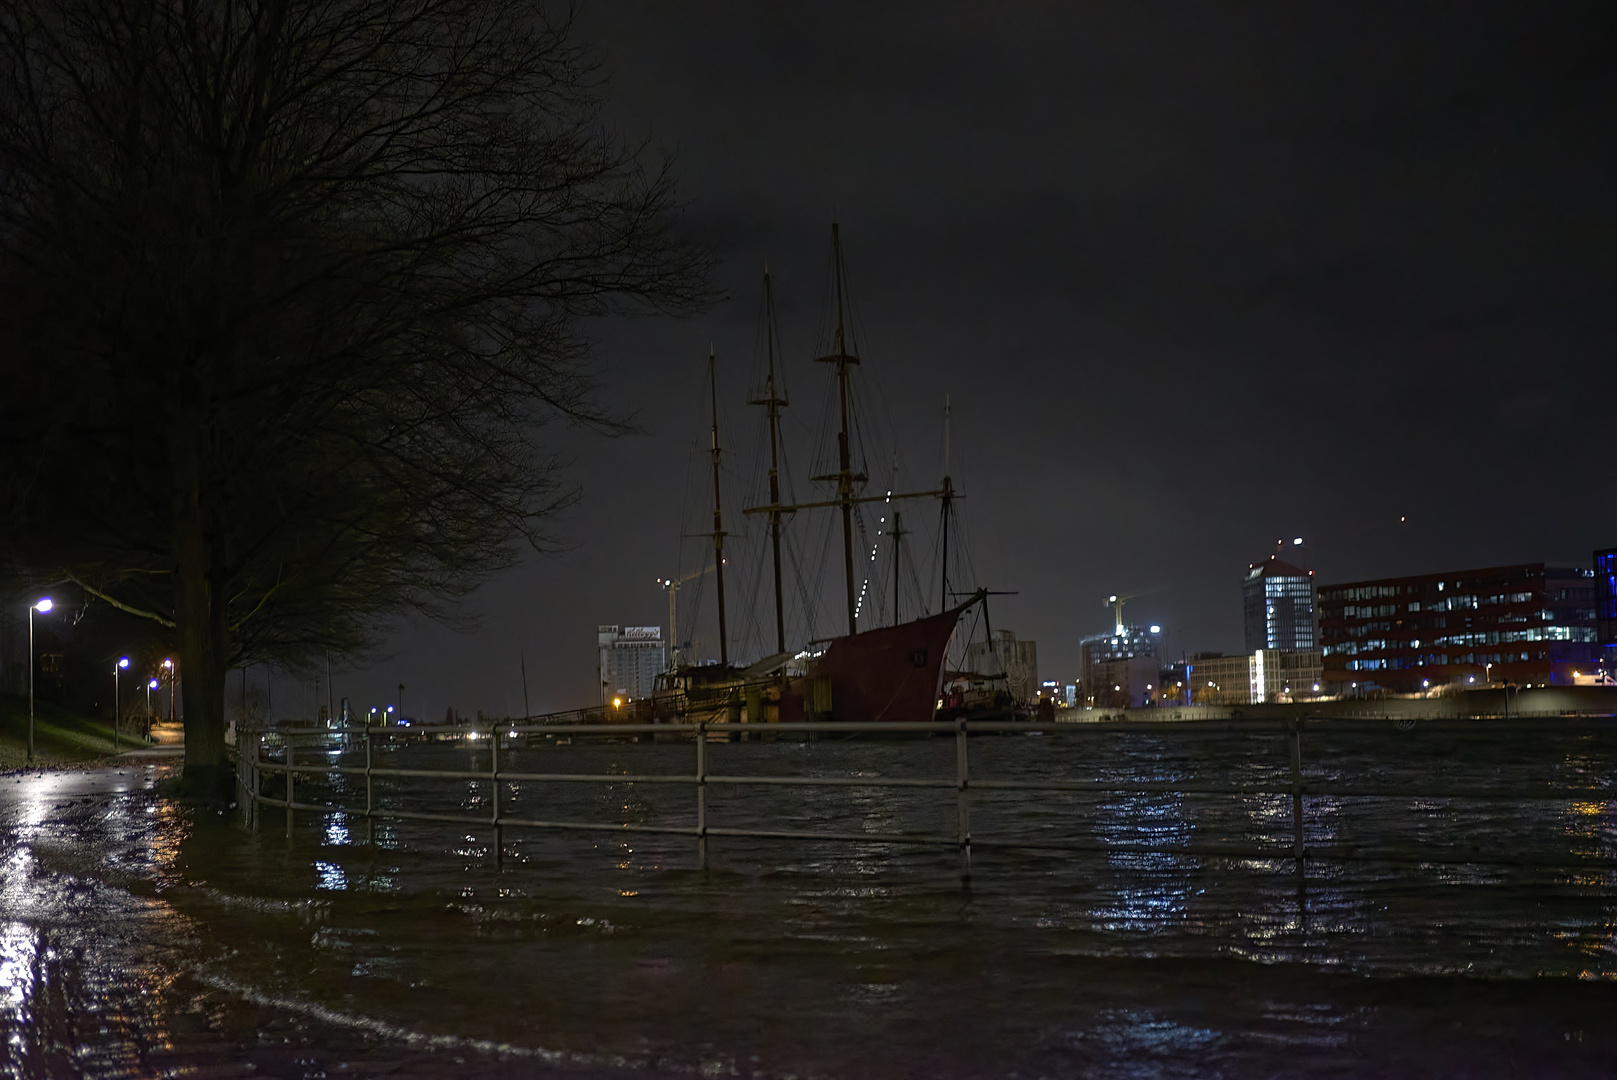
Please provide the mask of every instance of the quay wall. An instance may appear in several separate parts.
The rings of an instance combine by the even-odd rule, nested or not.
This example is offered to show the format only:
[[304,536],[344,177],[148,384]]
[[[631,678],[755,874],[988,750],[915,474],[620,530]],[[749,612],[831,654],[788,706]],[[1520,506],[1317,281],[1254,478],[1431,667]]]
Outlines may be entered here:
[[[1115,720],[1169,722],[1249,720],[1281,720],[1306,717],[1344,719],[1431,719],[1500,718],[1505,715],[1505,691],[1498,687],[1430,697],[1414,696],[1357,699],[1315,700],[1288,703],[1093,709],[1072,708],[1056,710],[1056,721],[1079,723]],[[1585,716],[1617,716],[1617,687],[1571,686],[1510,690],[1508,715],[1525,719]]]

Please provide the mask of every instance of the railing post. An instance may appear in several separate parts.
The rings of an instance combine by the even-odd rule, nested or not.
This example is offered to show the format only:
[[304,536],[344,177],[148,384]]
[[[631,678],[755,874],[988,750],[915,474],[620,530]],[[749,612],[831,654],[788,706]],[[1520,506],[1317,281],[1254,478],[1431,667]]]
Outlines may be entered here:
[[1305,852],[1300,730],[1299,720],[1294,717],[1287,720],[1292,794],[1293,850],[1299,893],[1304,889],[1305,875]]
[[503,867],[503,831],[500,822],[501,811],[499,765],[499,731],[497,722],[491,722],[490,736],[491,745],[492,820],[494,835],[495,859],[497,868]]
[[294,774],[292,770],[294,763],[294,746],[292,736],[289,732],[283,736],[286,750],[286,786],[285,825],[286,835],[289,840],[293,835],[294,814],[292,804],[294,800]]
[[969,881],[972,873],[971,860],[971,840],[969,810],[967,790],[968,782],[967,720],[961,719],[957,721],[956,749],[957,767],[957,822],[959,846],[961,861],[961,876],[963,881]]
[[367,724],[364,730],[365,768],[365,815],[367,827],[367,842],[374,846],[375,838],[373,807],[373,790],[371,773],[373,756],[373,733],[371,727]]
[[260,827],[260,798],[262,783],[262,774],[260,770],[263,747],[263,737],[261,732],[253,731],[251,735],[250,784],[249,797],[250,831],[257,834]]
[[699,721],[696,725],[696,801],[698,846],[700,870],[708,870],[708,849],[705,790],[707,772],[706,753],[706,722]]

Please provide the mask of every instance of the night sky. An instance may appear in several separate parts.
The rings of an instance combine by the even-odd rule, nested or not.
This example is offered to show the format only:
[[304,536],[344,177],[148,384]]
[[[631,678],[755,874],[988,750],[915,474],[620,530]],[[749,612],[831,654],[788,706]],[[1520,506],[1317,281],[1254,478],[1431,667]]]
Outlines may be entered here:
[[[500,578],[467,602],[480,628],[403,627],[390,659],[335,680],[358,707],[393,700],[404,681],[406,714],[438,719],[446,708],[520,714],[524,651],[534,711],[594,702],[596,623],[666,624],[668,607],[656,577],[701,565],[701,542],[679,538],[705,525],[706,354],[718,350],[732,530],[759,528],[732,511],[762,498],[751,457],[759,420],[743,401],[758,364],[760,274],[767,261],[775,278],[799,497],[806,497],[828,367],[809,364],[826,313],[830,220],[841,221],[864,363],[860,376],[913,487],[934,485],[941,468],[942,402],[954,401],[952,460],[980,584],[1019,593],[994,600],[994,621],[1038,642],[1041,677],[1075,678],[1079,638],[1109,626],[1106,593],[1137,593],[1128,621],[1165,625],[1167,652],[1241,649],[1239,585],[1244,566],[1298,535],[1322,583],[1534,560],[1582,562],[1617,539],[1610,470],[1617,235],[1617,43],[1605,5],[892,4],[610,3],[586,10],[581,33],[606,56],[611,123],[674,156],[688,208],[685,230],[716,250],[725,302],[690,320],[647,319],[598,325],[601,401],[640,428],[615,440],[558,425],[549,437],[572,456],[583,499],[555,527],[569,548]],[[836,623],[840,565],[830,562],[825,623]],[[714,654],[709,593],[696,632]],[[936,505],[915,506],[918,527],[935,519]]]

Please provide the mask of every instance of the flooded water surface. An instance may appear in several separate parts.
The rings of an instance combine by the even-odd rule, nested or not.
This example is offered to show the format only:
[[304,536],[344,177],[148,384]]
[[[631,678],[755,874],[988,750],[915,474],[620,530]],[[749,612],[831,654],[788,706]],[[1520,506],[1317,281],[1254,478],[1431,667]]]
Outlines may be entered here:
[[[1617,748],[1607,723],[1540,726],[1310,723],[1305,736],[1305,778],[1339,793],[1305,798],[1306,862],[1306,881],[1295,874],[1289,748],[1277,732],[1177,727],[972,738],[972,778],[1270,788],[1273,794],[968,789],[973,874],[963,883],[957,847],[713,836],[705,871],[691,836],[506,829],[499,863],[490,826],[366,820],[349,812],[299,812],[289,838],[281,810],[264,810],[253,832],[228,815],[178,808],[151,794],[154,766],[0,778],[0,1076],[629,1076],[890,1077],[1607,1076],[1617,1074]],[[705,792],[710,827],[953,836],[960,823],[955,789],[710,785]],[[711,774],[954,780],[953,738],[707,744]],[[694,785],[623,780],[609,783],[504,781],[498,794],[506,817],[688,827],[696,821]],[[693,743],[586,744],[506,747],[501,770],[551,774],[690,775]],[[376,777],[375,806],[472,817],[491,813],[490,780]],[[487,741],[375,746],[373,767],[488,771]],[[297,778],[297,800],[364,806],[363,777]],[[358,743],[300,747],[297,763],[363,764]],[[1540,798],[1460,800],[1465,789]],[[1374,788],[1417,793],[1390,798],[1347,793]]]

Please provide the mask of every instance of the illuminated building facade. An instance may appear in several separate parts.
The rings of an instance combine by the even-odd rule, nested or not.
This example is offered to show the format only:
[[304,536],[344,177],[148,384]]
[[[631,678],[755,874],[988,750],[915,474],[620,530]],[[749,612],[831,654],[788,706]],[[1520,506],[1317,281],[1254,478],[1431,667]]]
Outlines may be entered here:
[[1249,654],[1264,650],[1277,650],[1283,652],[1305,652],[1319,649],[1319,620],[1313,571],[1303,570],[1272,555],[1263,561],[1249,565],[1243,584],[1243,615],[1246,649]]
[[1572,685],[1576,673],[1607,660],[1608,650],[1601,645],[1597,616],[1597,578],[1594,570],[1534,563],[1333,585],[1319,589],[1324,682],[1336,693],[1372,690],[1415,692],[1453,682],[1482,685],[1487,679],[1523,684]]
[[666,656],[660,627],[643,627],[608,625],[598,625],[599,668],[603,702],[617,695],[631,701],[651,697],[657,675],[667,669]]
[[1190,687],[1189,703],[1197,705],[1231,705],[1283,703],[1317,697],[1323,694],[1321,655],[1317,650],[1289,651],[1262,649],[1249,654],[1229,656],[1201,652],[1174,666],[1168,672],[1169,686],[1186,685]]
[[1200,653],[1192,656],[1184,663],[1182,681],[1190,688],[1189,703],[1196,705],[1226,705],[1247,704],[1251,702],[1251,657],[1246,655],[1225,656],[1218,653]]
[[1155,691],[1160,665],[1158,659],[1160,631],[1141,627],[1117,626],[1111,632],[1087,637],[1080,642],[1081,658],[1080,695],[1083,704],[1099,707],[1137,707],[1146,703]]
[[1596,627],[1598,640],[1605,646],[1617,646],[1617,548],[1594,552],[1594,578],[1596,606]]

